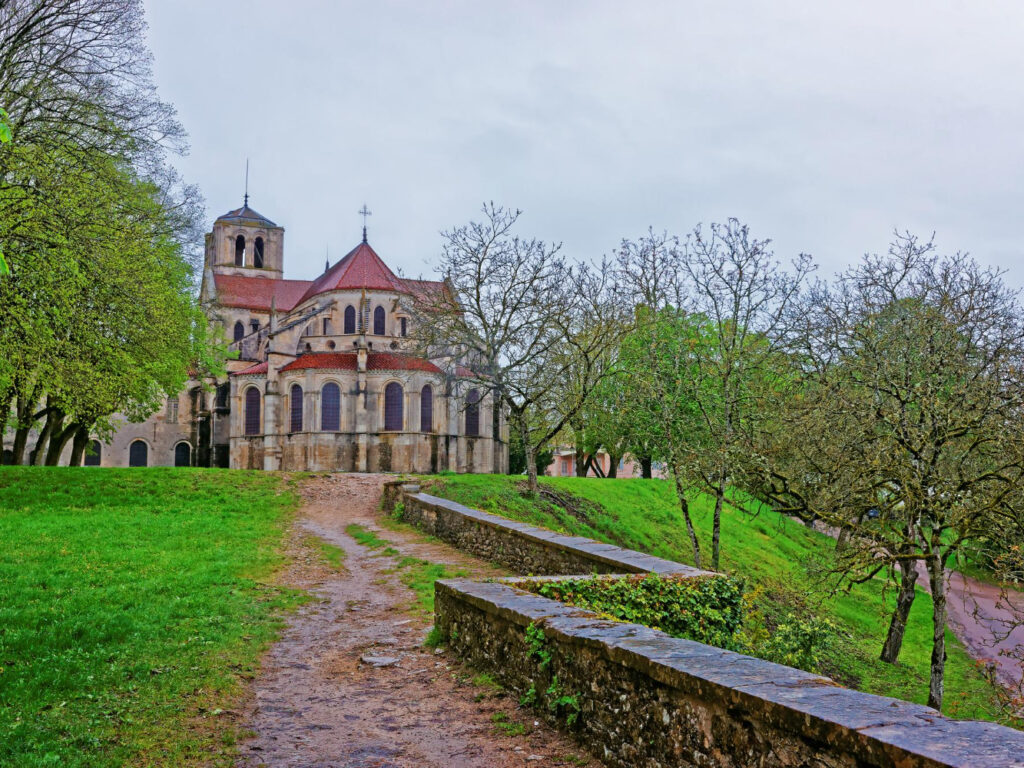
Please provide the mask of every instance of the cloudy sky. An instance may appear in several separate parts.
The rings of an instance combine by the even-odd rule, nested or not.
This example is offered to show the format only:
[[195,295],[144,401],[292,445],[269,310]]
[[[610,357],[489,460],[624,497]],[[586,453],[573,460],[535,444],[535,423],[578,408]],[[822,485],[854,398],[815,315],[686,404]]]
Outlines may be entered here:
[[388,263],[412,276],[429,273],[441,246],[440,231],[473,219],[485,199],[524,210],[520,233],[560,242],[576,258],[596,258],[651,227],[684,233],[698,223],[738,216],[760,237],[771,237],[780,259],[807,251],[831,274],[868,251],[884,250],[894,227],[930,234],[947,250],[970,250],[979,260],[1008,268],[1013,284],[1024,284],[1024,7],[1018,2],[875,1],[591,2],[314,2],[310,0],[146,0],[158,85],[164,98],[175,104],[192,138],[192,153],[179,164],[186,177],[202,187],[210,219],[242,203],[245,159],[249,157],[251,206],[286,227],[286,275],[306,279],[322,271],[327,248],[334,262],[359,241],[363,201],[371,207],[370,241]]

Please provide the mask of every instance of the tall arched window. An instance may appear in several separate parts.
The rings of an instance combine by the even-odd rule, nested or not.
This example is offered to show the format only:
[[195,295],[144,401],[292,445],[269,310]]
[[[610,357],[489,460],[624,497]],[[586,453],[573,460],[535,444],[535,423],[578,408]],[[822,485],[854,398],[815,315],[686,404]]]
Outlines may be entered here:
[[235,258],[234,260],[235,266],[245,266],[245,239],[243,235],[238,235],[235,240]]
[[294,383],[290,389],[290,432],[301,432],[303,429],[303,391],[301,386]]
[[403,391],[401,386],[395,382],[391,382],[385,388],[384,431],[401,431],[403,427]]
[[468,436],[478,436],[480,429],[479,404],[480,397],[477,389],[471,389],[467,394],[465,433]]
[[101,466],[102,450],[102,444],[97,440],[92,440],[84,457],[83,466]]
[[425,384],[421,391],[420,403],[421,409],[421,420],[420,431],[429,433],[433,431],[433,414],[432,387]]
[[345,334],[352,334],[356,333],[356,315],[355,308],[351,305],[347,305],[344,311],[344,324],[343,326]]
[[146,467],[148,464],[148,446],[143,440],[134,440],[129,447],[129,467]]
[[244,435],[258,435],[260,432],[261,416],[261,395],[259,389],[255,387],[250,387],[245,391],[244,410]]
[[385,335],[385,311],[382,306],[378,306],[374,311],[373,320],[373,333],[376,335]]
[[175,446],[174,459],[174,467],[186,467],[191,466],[191,447],[189,443],[185,442],[180,442]]
[[254,267],[261,268],[264,266],[264,242],[262,237],[256,237],[254,245]]
[[332,382],[329,382],[323,386],[321,393],[321,431],[336,431],[340,430],[340,389],[338,385]]
[[241,321],[237,321],[234,326],[233,333],[233,340],[236,342],[241,340],[245,335],[245,325]]

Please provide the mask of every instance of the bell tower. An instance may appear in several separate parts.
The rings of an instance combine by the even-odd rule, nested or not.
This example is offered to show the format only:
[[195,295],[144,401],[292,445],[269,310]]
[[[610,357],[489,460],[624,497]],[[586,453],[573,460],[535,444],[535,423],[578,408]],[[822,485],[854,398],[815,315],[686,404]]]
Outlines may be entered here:
[[212,232],[208,233],[205,240],[205,266],[218,274],[232,274],[279,279],[283,277],[283,245],[284,229],[249,207],[248,202],[249,196],[246,192],[242,207],[231,211],[219,217],[214,223]]

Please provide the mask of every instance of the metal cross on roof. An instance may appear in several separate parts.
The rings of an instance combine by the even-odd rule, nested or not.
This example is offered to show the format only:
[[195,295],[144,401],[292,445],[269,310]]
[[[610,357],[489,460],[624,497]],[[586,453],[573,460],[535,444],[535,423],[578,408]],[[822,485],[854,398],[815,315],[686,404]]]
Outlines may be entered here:
[[366,218],[373,213],[368,209],[365,202],[358,214],[363,216],[363,243],[367,243],[367,239]]

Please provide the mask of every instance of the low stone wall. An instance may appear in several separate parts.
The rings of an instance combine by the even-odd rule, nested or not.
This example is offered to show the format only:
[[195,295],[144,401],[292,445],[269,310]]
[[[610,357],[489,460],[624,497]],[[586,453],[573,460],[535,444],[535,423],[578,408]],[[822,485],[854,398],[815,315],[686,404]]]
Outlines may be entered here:
[[[886,767],[1021,768],[1024,764],[1024,733],[989,723],[948,719],[928,707],[842,688],[830,679],[668,635],[642,626],[601,620],[595,615],[497,582],[451,581],[436,582],[436,620],[452,651],[478,669],[490,671],[503,685],[536,704],[538,713],[572,731],[608,765],[623,768],[676,766],[849,768]],[[530,625],[539,627],[544,637],[526,635]]]
[[503,565],[516,573],[527,575],[587,575],[595,573],[650,573],[692,575],[709,574],[692,567],[585,538],[564,535],[476,510],[442,498],[419,492],[419,486],[413,483],[394,482],[386,485],[383,504],[391,511],[400,498],[403,504],[402,519],[462,550]]
[[[477,668],[488,671],[545,717],[572,731],[607,764],[619,768],[683,766],[793,768],[1024,768],[1024,733],[986,722],[950,720],[928,707],[842,688],[827,678],[684,639],[642,626],[602,620],[594,614],[521,590],[508,583],[519,579],[484,582],[468,580],[437,581],[435,588],[436,622],[454,652]],[[403,518],[455,546],[501,564],[518,574],[559,575],[650,572],[683,575],[708,575],[691,567],[577,537],[565,536],[508,520],[419,492],[417,485],[395,481],[385,488],[385,507],[403,502]]]

